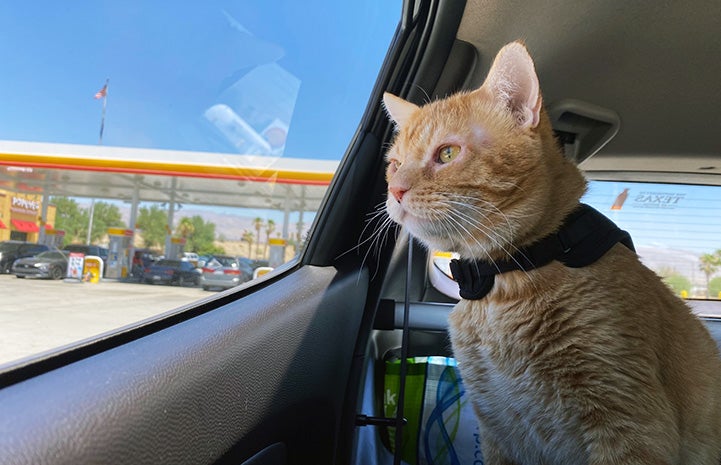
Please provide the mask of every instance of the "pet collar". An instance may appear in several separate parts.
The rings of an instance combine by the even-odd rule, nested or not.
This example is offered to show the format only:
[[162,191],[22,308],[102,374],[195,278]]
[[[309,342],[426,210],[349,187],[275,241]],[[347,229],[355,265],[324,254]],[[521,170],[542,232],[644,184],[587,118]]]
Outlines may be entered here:
[[521,249],[509,259],[492,262],[481,260],[453,259],[450,264],[451,271],[460,288],[460,295],[463,299],[478,300],[486,296],[492,288],[497,274],[519,270],[526,271],[544,266],[554,260],[558,261],[571,268],[579,268],[592,264],[600,258],[618,242],[635,252],[631,237],[628,232],[620,229],[610,220],[593,208],[585,204],[580,205],[567,217],[558,231],[525,248]]

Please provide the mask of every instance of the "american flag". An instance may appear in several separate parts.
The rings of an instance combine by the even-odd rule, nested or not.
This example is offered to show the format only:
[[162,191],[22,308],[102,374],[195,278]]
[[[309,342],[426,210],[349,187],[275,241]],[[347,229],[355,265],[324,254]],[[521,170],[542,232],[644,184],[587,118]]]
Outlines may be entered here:
[[103,98],[107,96],[107,82],[94,96],[95,99],[99,99]]

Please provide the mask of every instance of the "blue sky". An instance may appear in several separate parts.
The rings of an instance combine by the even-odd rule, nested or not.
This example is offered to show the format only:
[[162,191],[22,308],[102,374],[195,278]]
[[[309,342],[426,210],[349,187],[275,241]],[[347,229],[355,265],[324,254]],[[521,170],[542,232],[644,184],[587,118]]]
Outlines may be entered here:
[[236,1],[150,2],[142,0],[60,2],[53,0],[0,2],[0,139],[97,145],[102,103],[92,97],[110,77],[104,138],[105,145],[201,151],[242,152],[244,146],[228,134],[239,131],[212,120],[212,107],[216,115],[229,111],[262,136],[264,130],[290,127],[285,147],[272,147],[276,154],[293,157],[339,159],[354,133],[398,21],[401,0],[383,0],[359,2],[279,1]]

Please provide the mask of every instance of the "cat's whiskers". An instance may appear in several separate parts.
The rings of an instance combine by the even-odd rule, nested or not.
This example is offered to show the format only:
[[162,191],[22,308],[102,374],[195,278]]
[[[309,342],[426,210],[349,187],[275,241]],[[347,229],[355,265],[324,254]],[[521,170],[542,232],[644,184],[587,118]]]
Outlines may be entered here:
[[[515,219],[520,219],[533,218],[538,216],[542,213],[536,212],[529,214],[524,215],[518,214],[511,214],[504,212],[491,202],[488,201],[479,197],[470,196],[457,194],[450,194],[450,197],[455,199],[464,200],[471,202],[477,202],[482,203],[486,206],[492,208],[492,210],[506,218]],[[476,206],[479,208],[481,206]]]
[[[471,228],[479,231],[492,241],[517,265],[519,269],[526,277],[528,281],[535,289],[536,285],[531,275],[518,260],[514,255],[510,253],[508,249],[504,247],[501,241],[508,242],[508,245],[517,252],[530,263],[530,260],[521,249],[518,248],[493,231],[488,229],[486,226],[479,224],[474,224],[474,219],[470,217],[465,218],[461,216],[461,220],[466,221]],[[484,247],[483,251],[489,258],[491,262],[499,273],[501,272],[496,263],[490,256],[486,249]],[[460,213],[456,211],[456,215]],[[454,219],[456,221],[460,220]]]
[[[456,233],[460,238],[470,237],[487,257],[500,274],[500,270],[490,254],[480,241],[457,219],[452,216],[444,216],[441,221],[442,223],[447,224],[454,230],[448,233]],[[465,245],[468,250],[469,254],[476,254],[472,245],[464,238]],[[494,239],[486,234],[489,239],[494,240]]]
[[[505,219],[509,230],[503,235],[498,233],[493,229],[485,225],[472,216],[458,210],[454,210],[458,213],[463,214],[467,222],[477,228],[483,228],[484,235],[487,231],[495,235],[495,237],[502,242],[496,242],[500,248],[520,266],[521,266],[507,249],[505,249],[504,244],[507,244],[509,248],[519,254],[524,258],[529,261],[531,260],[524,254],[523,250],[514,245],[512,241],[506,237],[513,234],[514,229],[510,222],[509,218],[501,212],[499,212]],[[448,201],[448,202],[465,207],[477,213],[482,214],[480,210],[474,206],[459,202],[453,201]],[[487,216],[483,215],[486,220]]]
[[[537,287],[531,275],[508,249],[503,245],[506,243],[523,257],[530,262],[530,259],[519,249],[506,239],[497,233],[492,229],[481,223],[475,218],[463,212],[456,208],[448,208],[448,214],[445,218],[450,219],[453,223],[457,225],[456,230],[460,227],[469,237],[473,238],[476,243],[499,273],[500,269],[487,250],[463,224],[465,222],[470,228],[478,231],[490,240],[495,246],[499,248],[516,264],[526,277],[529,283],[535,288]],[[469,248],[469,253],[473,254],[473,250],[470,243],[465,245]]]
[[424,95],[426,99],[424,103],[430,103],[431,101],[431,99],[429,95],[426,90],[422,87],[420,85],[416,84],[415,87],[417,87]]
[[[385,244],[388,237],[388,233],[393,226],[397,230],[397,225],[388,215],[385,206],[385,200],[376,205],[373,211],[365,215],[369,217],[359,237],[359,241],[357,245],[340,254],[334,258],[338,259],[355,250],[359,250],[364,245],[369,244],[365,252],[361,263],[360,270],[362,270],[372,251],[376,254]],[[378,263],[371,277],[372,280],[378,270]],[[364,239],[365,234],[372,227],[372,232]],[[360,272],[358,278],[360,280]]]

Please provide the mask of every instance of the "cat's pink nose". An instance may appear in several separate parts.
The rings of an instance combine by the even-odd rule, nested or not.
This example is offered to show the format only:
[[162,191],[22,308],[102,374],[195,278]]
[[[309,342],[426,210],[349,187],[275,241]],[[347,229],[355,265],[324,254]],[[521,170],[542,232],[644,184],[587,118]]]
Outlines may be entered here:
[[401,188],[393,187],[392,187],[388,189],[390,192],[396,200],[400,203],[404,195],[407,191],[407,190]]

